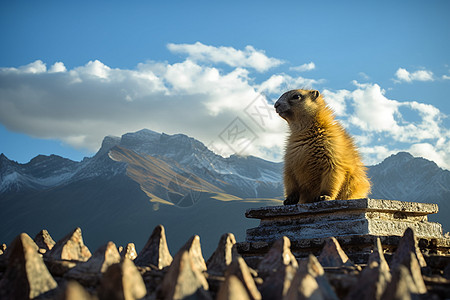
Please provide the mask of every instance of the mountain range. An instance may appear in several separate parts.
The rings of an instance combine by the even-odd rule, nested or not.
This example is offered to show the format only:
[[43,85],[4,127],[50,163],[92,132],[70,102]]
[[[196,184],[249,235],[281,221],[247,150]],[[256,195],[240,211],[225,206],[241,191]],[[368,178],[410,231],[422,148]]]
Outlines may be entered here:
[[[169,246],[178,249],[194,233],[212,244],[201,244],[206,256],[216,248],[215,238],[226,232],[233,232],[240,241],[245,240],[245,229],[258,226],[257,221],[245,218],[244,213],[247,208],[281,204],[283,199],[282,163],[275,163],[251,156],[244,157],[233,155],[227,158],[217,155],[196,139],[181,134],[169,135],[144,129],[138,132],[125,134],[121,137],[105,137],[100,149],[93,157],[77,162],[54,155],[47,156],[39,155],[26,164],[17,163],[0,154],[0,161],[0,242],[9,242],[21,232],[37,233],[42,229],[47,229],[56,240],[77,226],[85,230],[84,238],[88,246],[96,250],[98,240],[110,240],[123,245],[134,240],[138,249],[143,246],[154,227],[162,223],[167,229]],[[388,158],[378,165],[369,167],[369,175],[373,184],[371,197],[400,200],[438,203],[441,211],[433,219],[443,224],[445,230],[450,230],[450,221],[444,217],[450,212],[450,172],[440,168],[433,162],[402,152]]]

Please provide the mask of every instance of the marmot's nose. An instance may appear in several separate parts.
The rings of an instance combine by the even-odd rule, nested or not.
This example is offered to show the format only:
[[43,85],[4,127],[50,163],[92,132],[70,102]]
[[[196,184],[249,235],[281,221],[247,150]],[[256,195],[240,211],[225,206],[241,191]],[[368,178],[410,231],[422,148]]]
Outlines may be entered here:
[[274,105],[274,107],[275,109],[280,106],[280,103],[277,101]]

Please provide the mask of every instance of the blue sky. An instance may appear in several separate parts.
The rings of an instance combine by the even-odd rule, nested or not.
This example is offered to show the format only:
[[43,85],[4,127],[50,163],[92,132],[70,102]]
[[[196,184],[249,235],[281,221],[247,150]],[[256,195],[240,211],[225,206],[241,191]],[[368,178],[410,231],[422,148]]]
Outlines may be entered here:
[[[275,2],[253,1],[244,2],[228,1],[223,3],[174,1],[159,2],[141,1],[76,1],[1,1],[0,9],[0,152],[19,162],[26,162],[36,155],[53,153],[76,160],[94,154],[105,135],[118,135],[144,128],[171,134],[185,133],[198,139],[226,156],[237,149],[241,154],[251,154],[279,161],[282,155],[286,125],[273,111],[267,111],[264,120],[251,112],[255,109],[269,107],[286,89],[308,87],[321,91],[339,119],[355,137],[367,164],[375,164],[394,152],[405,151],[434,160],[442,167],[450,169],[450,104],[448,100],[450,91],[450,1],[279,1]],[[253,135],[244,137],[238,149],[221,138],[225,129],[244,124]]]

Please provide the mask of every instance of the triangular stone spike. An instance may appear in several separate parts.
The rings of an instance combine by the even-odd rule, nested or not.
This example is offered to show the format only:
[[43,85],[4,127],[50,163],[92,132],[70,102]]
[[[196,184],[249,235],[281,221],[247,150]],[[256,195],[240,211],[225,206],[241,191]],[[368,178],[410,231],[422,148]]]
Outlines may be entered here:
[[380,238],[378,236],[375,242],[375,246],[373,252],[369,255],[368,266],[370,266],[375,262],[384,270],[389,271],[390,269],[388,264],[384,256],[383,250]]
[[322,266],[318,260],[314,255],[310,254],[307,259],[301,260],[300,264],[299,265],[299,271],[303,271],[308,273],[315,277],[323,276],[325,274],[324,270]]
[[164,277],[161,287],[160,294],[159,296],[164,299],[183,299],[191,297],[194,299],[210,299],[208,292],[209,287],[206,279],[202,272],[198,269],[193,261],[192,257],[186,249],[176,255],[173,261]]
[[233,275],[240,279],[248,293],[249,297],[253,300],[262,299],[261,295],[256,286],[256,284],[247,265],[242,257],[238,256],[232,262],[227,269],[225,273],[226,277]]
[[233,259],[233,247],[236,243],[235,236],[231,233],[226,233],[221,236],[219,243],[215,251],[212,255],[208,260],[206,264],[207,266],[208,273],[215,275],[223,275],[226,269],[231,263]]
[[134,262],[138,266],[148,266],[152,265],[159,269],[161,269],[168,266],[172,263],[173,259],[168,249],[164,227],[161,225],[157,225],[153,231],[149,239],[144,247],[139,253],[137,257]]
[[82,235],[81,229],[78,227],[62,239],[58,241],[50,251],[46,253],[46,257],[50,259],[59,260],[64,260],[87,261],[91,256],[89,249],[84,245]]
[[279,268],[283,268],[288,265],[290,265],[295,268],[299,267],[298,266],[297,260],[290,250],[291,243],[289,239],[285,236],[275,242],[272,246],[268,252],[263,258],[259,264],[258,269],[259,274],[264,278],[271,275],[272,272],[276,272]]
[[411,277],[415,284],[417,288],[418,293],[423,294],[427,292],[427,291],[423,278],[421,271],[421,268],[415,254],[410,252],[409,259],[406,259],[402,261],[402,265],[404,265],[410,272]]
[[[310,254],[307,259],[301,261],[296,276],[303,276],[301,275],[307,273],[315,278],[319,287],[320,293],[326,299],[332,299],[337,300],[338,298],[330,283],[325,275],[324,269],[318,260],[314,255]],[[299,284],[298,283],[300,279],[298,277],[295,284]],[[290,284],[294,284],[294,280],[293,282]]]
[[325,243],[318,260],[323,267],[333,267],[350,266],[354,266],[354,265],[343,250],[340,245],[336,238],[333,237],[326,239]]
[[189,254],[192,260],[192,261],[197,269],[202,272],[207,270],[206,264],[203,257],[201,247],[200,241],[200,237],[198,235],[194,235],[187,241],[185,245],[181,247],[179,251],[176,255],[180,255],[178,254],[185,252],[183,251],[188,251]]
[[89,300],[93,299],[91,296],[77,281],[72,280],[67,283],[57,299],[58,300]]
[[400,264],[393,272],[392,279],[388,285],[381,299],[385,300],[410,299],[420,299],[419,296],[420,293],[411,276],[410,273],[406,267]]
[[413,230],[411,228],[407,228],[399,242],[399,244],[390,262],[391,269],[393,269],[404,260],[404,257],[409,260],[409,252],[414,253],[421,267],[426,267],[426,263],[424,258],[418,246],[417,245]]
[[132,261],[126,258],[119,263],[111,265],[104,274],[101,280],[101,283],[98,289],[98,295],[100,300],[130,299],[142,299],[147,293],[146,288],[142,277],[138,270]]
[[247,292],[247,291],[240,280],[235,276],[233,275],[229,275],[231,276],[226,277],[225,281],[221,284],[220,288],[216,297],[216,300],[233,300],[237,299],[244,300],[250,300],[250,298]]
[[287,293],[291,285],[291,283],[298,269],[290,264],[287,265],[282,265],[277,267],[276,271],[272,271],[269,276],[266,277],[263,283],[259,289],[263,299],[282,299]]
[[359,275],[357,283],[354,285],[352,287],[347,295],[346,299],[351,300],[355,299],[370,300],[381,300],[387,286],[391,280],[391,274],[386,266],[380,265],[376,260],[372,260],[372,261],[369,265],[365,267]]
[[319,287],[317,280],[310,274],[306,272],[297,272],[284,298],[286,300],[309,299],[320,300],[324,300],[326,299],[322,293]]
[[128,243],[126,247],[120,252],[120,256],[123,258],[125,257],[131,260],[135,260],[137,256],[137,253],[135,248],[135,244],[133,243]]
[[116,245],[111,241],[97,249],[88,261],[83,263],[80,263],[65,274],[65,277],[75,279],[87,285],[96,285],[102,273],[106,272],[109,266],[120,262],[121,258],[118,252]]
[[50,235],[46,229],[42,230],[35,236],[34,241],[39,248],[41,253],[44,253],[50,250],[54,247],[55,243],[55,242]]
[[47,292],[56,288],[57,284],[49,272],[43,261],[42,257],[38,253],[38,247],[25,232],[15,238],[8,250],[8,263],[7,268],[0,282],[0,299],[33,299]]

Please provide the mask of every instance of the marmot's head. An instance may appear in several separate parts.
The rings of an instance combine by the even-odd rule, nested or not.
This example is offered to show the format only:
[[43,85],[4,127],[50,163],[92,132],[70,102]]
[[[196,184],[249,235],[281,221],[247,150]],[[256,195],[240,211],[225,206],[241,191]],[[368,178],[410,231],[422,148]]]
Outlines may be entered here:
[[277,113],[289,123],[293,123],[299,121],[305,121],[311,117],[314,118],[317,112],[324,104],[324,102],[320,94],[317,90],[307,90],[300,89],[296,90],[292,90],[285,93],[277,100],[274,106]]

